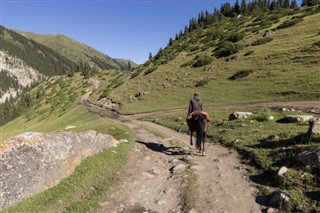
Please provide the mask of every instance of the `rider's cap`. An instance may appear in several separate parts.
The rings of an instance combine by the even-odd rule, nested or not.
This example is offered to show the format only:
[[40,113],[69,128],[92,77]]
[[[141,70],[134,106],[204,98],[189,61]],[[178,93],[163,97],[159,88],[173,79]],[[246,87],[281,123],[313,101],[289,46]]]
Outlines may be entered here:
[[199,92],[194,92],[194,96],[198,96],[199,94]]

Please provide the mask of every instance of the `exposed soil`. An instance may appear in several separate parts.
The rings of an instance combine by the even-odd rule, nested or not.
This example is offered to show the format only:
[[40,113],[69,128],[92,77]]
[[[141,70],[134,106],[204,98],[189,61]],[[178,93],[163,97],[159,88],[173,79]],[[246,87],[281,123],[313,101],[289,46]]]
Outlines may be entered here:
[[119,173],[120,178],[109,192],[100,203],[98,212],[180,212],[261,212],[263,207],[256,203],[257,190],[254,184],[247,179],[245,172],[245,165],[242,165],[235,151],[231,151],[219,145],[211,144],[206,144],[206,156],[201,156],[196,152],[195,147],[189,146],[189,136],[155,124],[138,120],[136,119],[143,115],[123,116],[111,111],[104,110],[92,105],[88,105],[89,109],[103,116],[107,116],[125,124],[136,134],[136,142],[130,153],[128,163],[123,167]]
[[[182,111],[182,109],[146,113],[124,116],[112,111],[101,108],[87,103],[89,109],[105,117],[111,118],[128,126],[136,135],[136,141],[130,153],[128,162],[119,173],[119,181],[100,202],[98,212],[165,212],[189,212],[193,213],[202,212],[261,212],[264,207],[256,203],[257,190],[254,184],[248,180],[245,171],[246,166],[241,164],[237,153],[219,145],[206,143],[206,156],[202,156],[197,153],[194,147],[189,146],[189,136],[174,131],[165,127],[148,122],[140,121],[142,117],[153,114],[163,114]],[[312,101],[308,102],[284,102],[216,107],[209,107],[213,109],[227,109],[256,107],[283,108],[292,108],[318,114],[320,110],[320,101]]]

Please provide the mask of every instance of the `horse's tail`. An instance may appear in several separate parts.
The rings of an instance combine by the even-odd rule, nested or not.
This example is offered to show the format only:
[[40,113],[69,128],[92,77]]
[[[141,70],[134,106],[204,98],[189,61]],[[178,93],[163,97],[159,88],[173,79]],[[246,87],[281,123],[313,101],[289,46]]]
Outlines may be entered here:
[[196,139],[196,149],[200,149],[199,150],[201,149],[201,144],[203,140],[205,128],[205,123],[203,118],[202,115],[198,121],[197,125],[197,129],[196,134],[197,132]]
[[203,137],[203,131],[199,131],[198,133],[197,131],[196,140],[196,149],[200,150],[201,148],[201,144]]

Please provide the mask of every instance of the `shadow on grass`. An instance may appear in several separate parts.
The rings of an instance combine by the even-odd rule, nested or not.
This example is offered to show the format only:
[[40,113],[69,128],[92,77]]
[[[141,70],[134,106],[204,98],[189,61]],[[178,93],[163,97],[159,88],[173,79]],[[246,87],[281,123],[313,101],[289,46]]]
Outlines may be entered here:
[[260,185],[275,187],[279,187],[281,185],[276,177],[274,172],[268,171],[264,171],[266,172],[257,175],[253,175],[249,176],[249,179],[255,183],[259,184]]
[[185,155],[186,153],[182,151],[178,150],[181,148],[179,147],[167,147],[162,144],[160,144],[152,142],[136,141],[136,142],[144,145],[149,149],[155,152],[164,153],[162,154],[171,155]]
[[308,198],[312,200],[320,201],[320,191],[310,191],[312,192],[307,192],[305,193]]

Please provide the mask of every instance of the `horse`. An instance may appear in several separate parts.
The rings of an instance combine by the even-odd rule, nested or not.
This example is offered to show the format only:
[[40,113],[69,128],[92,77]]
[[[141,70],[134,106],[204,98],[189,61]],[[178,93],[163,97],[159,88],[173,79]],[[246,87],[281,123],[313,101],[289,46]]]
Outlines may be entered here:
[[205,145],[206,127],[206,120],[204,116],[201,112],[197,112],[199,113],[192,113],[192,118],[188,119],[187,122],[189,127],[190,133],[190,145],[193,145],[192,139],[193,135],[193,132],[196,132],[196,148],[204,157],[205,155]]

